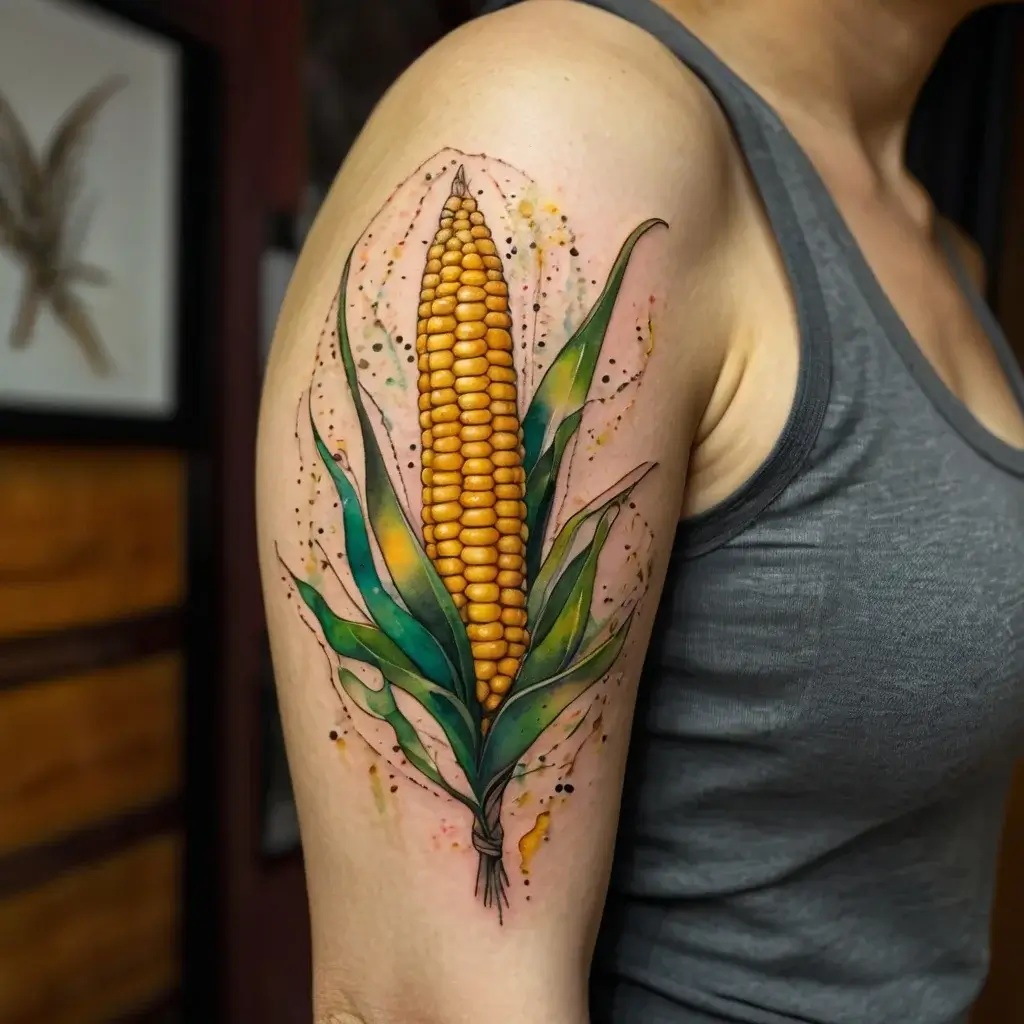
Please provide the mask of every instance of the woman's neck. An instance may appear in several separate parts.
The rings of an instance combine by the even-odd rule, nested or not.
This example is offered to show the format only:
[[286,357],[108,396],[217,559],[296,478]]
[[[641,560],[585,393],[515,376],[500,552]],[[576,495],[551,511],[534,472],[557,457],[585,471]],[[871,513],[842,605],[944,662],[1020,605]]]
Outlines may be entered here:
[[677,16],[771,104],[799,134],[826,134],[856,145],[878,173],[887,177],[901,172],[906,130],[916,98],[950,33],[964,16],[984,4],[979,0],[771,0],[657,0],[667,10]]

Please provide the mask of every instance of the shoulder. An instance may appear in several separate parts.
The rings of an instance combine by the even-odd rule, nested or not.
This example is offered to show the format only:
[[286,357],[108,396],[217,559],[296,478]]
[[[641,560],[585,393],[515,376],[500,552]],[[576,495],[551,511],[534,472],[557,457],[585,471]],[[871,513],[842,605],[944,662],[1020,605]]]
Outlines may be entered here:
[[699,79],[654,38],[621,18],[572,0],[531,0],[467,23],[430,49],[395,83],[376,110],[346,166],[339,184],[365,173],[364,157],[378,164],[385,150],[393,163],[415,161],[440,146],[492,155],[519,164],[540,182],[575,193],[574,202],[585,209],[607,203],[607,216],[613,217],[617,205],[646,203],[672,224],[687,225],[686,235],[695,248],[712,240],[730,210],[730,191],[740,183],[739,160],[726,119]]
[[653,217],[668,224],[668,231],[651,232],[643,246],[649,294],[665,294],[674,308],[664,316],[668,323],[686,323],[688,336],[702,338],[701,381],[715,374],[726,331],[718,329],[728,303],[717,294],[726,287],[719,272],[742,228],[743,167],[724,116],[699,80],[655,39],[619,18],[568,0],[532,0],[467,23],[434,46],[408,69],[381,100],[342,167],[307,240],[279,323],[272,365],[288,352],[299,354],[317,309],[329,304],[339,266],[360,236],[378,229],[389,208],[398,214],[415,207],[415,197],[405,203],[404,183],[425,177],[439,154],[469,162],[466,170],[501,191],[504,176],[534,183],[548,210],[556,207],[572,227],[596,279],[606,272],[624,240],[638,224]]

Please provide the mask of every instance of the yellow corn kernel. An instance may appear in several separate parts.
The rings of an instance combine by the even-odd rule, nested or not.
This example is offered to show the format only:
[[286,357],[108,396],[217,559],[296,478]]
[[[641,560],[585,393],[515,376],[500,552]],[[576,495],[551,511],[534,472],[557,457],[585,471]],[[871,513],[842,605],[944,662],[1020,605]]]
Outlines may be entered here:
[[500,589],[497,583],[476,583],[468,585],[465,592],[468,600],[474,602],[497,602],[501,596]]
[[496,674],[489,682],[489,687],[492,695],[504,695],[509,690],[512,680],[510,676],[506,674],[501,674],[501,665],[505,660],[512,661],[512,663],[517,665],[514,659],[503,659],[503,662],[499,662],[499,674]]
[[474,603],[467,605],[467,616],[470,622],[486,623],[499,620],[504,613],[503,609],[496,603]]
[[494,622],[483,624],[468,624],[466,628],[467,634],[471,642],[478,642],[496,640],[502,639],[507,629],[499,622]]
[[483,643],[475,643],[470,646],[475,659],[492,661],[496,663],[507,655],[507,642],[503,640],[497,640]]
[[496,515],[492,508],[475,508],[471,509],[466,509],[462,514],[460,522],[465,527],[482,527],[493,526],[496,521]]
[[[450,472],[442,472],[432,469],[427,469],[422,472],[429,475],[429,479],[424,479],[423,483],[438,487],[461,485],[462,474],[456,471]],[[434,500],[440,500],[434,494]]]
[[[461,532],[462,528],[461,523],[457,520],[453,521],[440,523],[432,527],[433,538],[439,542],[445,540],[449,540],[457,538]],[[499,556],[499,566],[501,559],[504,556]]]
[[[490,546],[467,546],[464,551],[463,558],[467,565],[479,565],[496,566],[498,554],[497,548]],[[434,506],[436,517],[436,510],[438,506]]]
[[[459,542],[467,546],[493,546],[500,538],[500,534],[493,527],[473,528],[462,528],[459,534]],[[511,585],[520,585],[516,583]]]
[[497,579],[498,571],[494,565],[468,565],[464,574],[468,582],[491,582]]

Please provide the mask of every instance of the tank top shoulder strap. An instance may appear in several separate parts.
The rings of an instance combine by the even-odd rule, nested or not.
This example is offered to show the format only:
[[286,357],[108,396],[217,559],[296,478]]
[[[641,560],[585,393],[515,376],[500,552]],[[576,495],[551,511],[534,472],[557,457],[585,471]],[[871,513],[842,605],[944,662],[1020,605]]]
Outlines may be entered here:
[[[584,0],[588,4],[623,18],[656,38],[702,80],[727,117],[760,196],[783,260],[797,312],[801,352],[797,389],[790,415],[772,453],[743,487],[721,503],[680,525],[676,553],[692,559],[739,533],[784,491],[799,471],[818,437],[829,402],[832,366],[829,313],[811,245],[822,230],[820,191],[822,186],[807,157],[773,109],[696,36],[653,0]],[[513,5],[518,0],[491,0],[484,13]]]

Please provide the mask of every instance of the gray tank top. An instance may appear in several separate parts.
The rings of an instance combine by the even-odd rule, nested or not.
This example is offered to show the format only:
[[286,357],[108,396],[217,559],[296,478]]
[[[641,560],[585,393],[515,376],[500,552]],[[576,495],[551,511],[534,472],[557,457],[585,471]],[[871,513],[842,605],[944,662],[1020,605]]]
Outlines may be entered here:
[[[1024,453],[990,434],[940,380],[897,315],[809,160],[773,110],[687,30],[650,0],[589,0],[651,32],[704,80],[728,116],[769,213],[799,310],[801,365],[796,400],[783,433],[767,462],[733,497],[683,526],[677,538],[638,703],[613,881],[594,967],[592,1013],[594,1024],[811,1024],[950,1024],[963,1021],[985,978],[995,865],[1009,778],[1024,732]],[[1023,406],[1024,378],[1001,331],[949,247],[950,260]]]

